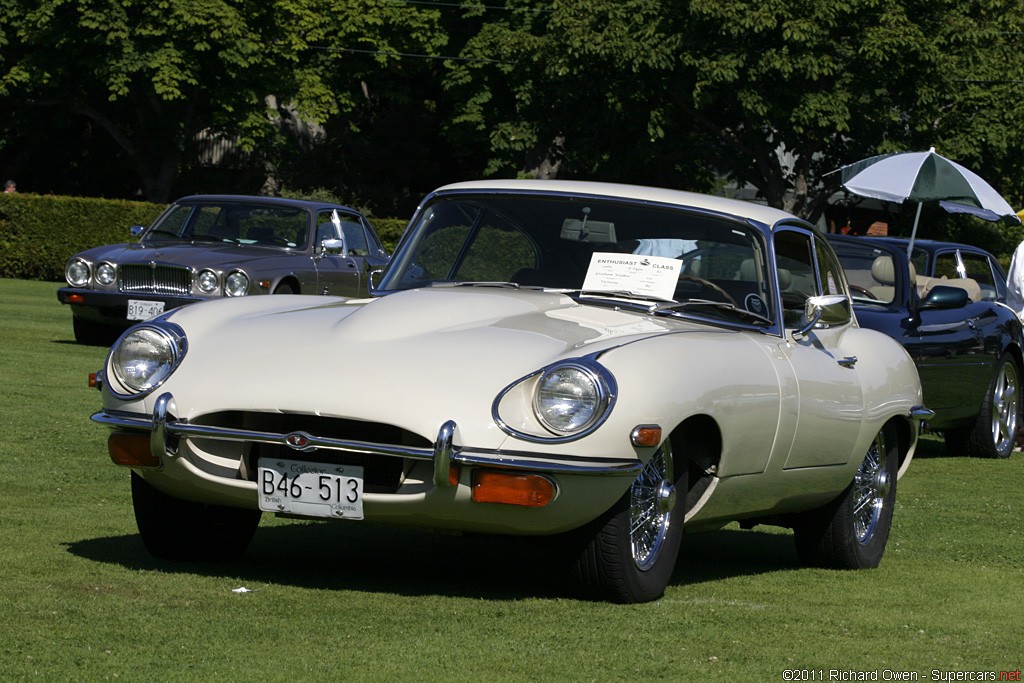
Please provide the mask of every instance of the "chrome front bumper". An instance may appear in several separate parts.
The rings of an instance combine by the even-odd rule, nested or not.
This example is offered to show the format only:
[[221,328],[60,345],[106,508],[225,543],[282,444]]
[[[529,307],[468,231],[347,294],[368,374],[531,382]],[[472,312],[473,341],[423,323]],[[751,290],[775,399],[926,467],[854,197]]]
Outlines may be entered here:
[[551,474],[636,477],[644,465],[635,459],[596,462],[572,456],[525,452],[519,453],[466,448],[458,444],[458,425],[450,419],[441,425],[432,448],[424,448],[329,438],[300,431],[285,434],[193,424],[170,415],[168,410],[174,396],[165,392],[157,398],[152,416],[103,409],[91,416],[93,421],[113,428],[150,431],[150,452],[162,462],[177,457],[179,440],[184,437],[285,446],[300,452],[322,449],[354,454],[375,455],[433,462],[433,484],[438,487],[450,487],[449,474],[453,463],[464,465],[530,471]]

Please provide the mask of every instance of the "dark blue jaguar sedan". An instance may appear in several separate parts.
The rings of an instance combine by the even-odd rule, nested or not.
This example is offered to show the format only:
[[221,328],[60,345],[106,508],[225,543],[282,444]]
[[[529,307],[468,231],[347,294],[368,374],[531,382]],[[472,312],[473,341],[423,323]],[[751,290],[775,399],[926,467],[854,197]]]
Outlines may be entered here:
[[927,428],[943,433],[949,454],[1004,458],[1012,453],[1021,418],[1022,326],[1015,313],[1005,305],[1006,275],[995,258],[983,249],[961,244],[916,239],[908,259],[909,239],[829,236],[848,278],[857,318],[861,326],[884,332],[899,341],[911,355],[919,371],[925,404],[936,413]]

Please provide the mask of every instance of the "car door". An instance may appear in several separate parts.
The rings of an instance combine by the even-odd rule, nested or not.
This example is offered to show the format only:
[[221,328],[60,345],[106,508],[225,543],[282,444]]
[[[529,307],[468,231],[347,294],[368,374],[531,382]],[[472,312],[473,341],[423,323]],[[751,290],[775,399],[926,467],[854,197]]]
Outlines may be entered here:
[[[971,301],[964,305],[953,306],[937,303],[926,294],[924,299],[917,298],[911,321],[911,334],[906,348],[917,364],[928,407],[946,419],[967,418],[976,414],[989,384],[1001,345],[1001,322],[990,301]],[[956,249],[935,253],[931,271],[933,278],[946,278],[952,283],[968,276]],[[941,280],[933,280],[932,292],[935,284],[941,286]]]
[[843,351],[843,337],[852,324],[815,328],[801,338],[793,332],[804,325],[803,311],[807,299],[813,296],[840,294],[848,297],[842,268],[830,250],[806,230],[776,230],[774,238],[786,332],[778,347],[778,354],[788,366],[795,393],[791,400],[793,409],[781,419],[793,422],[792,431],[793,437],[786,454],[784,469],[803,468],[844,464],[850,461],[853,447],[859,436],[864,410],[863,391],[854,356]]
[[[367,237],[361,216],[340,211],[336,212],[339,220],[337,224],[333,221],[334,211],[320,211],[318,216],[313,249],[313,262],[317,280],[317,293],[336,296],[358,297],[367,295],[368,264],[367,257],[373,247]],[[345,239],[345,253],[339,253],[324,248],[323,244],[326,239],[336,240]]]

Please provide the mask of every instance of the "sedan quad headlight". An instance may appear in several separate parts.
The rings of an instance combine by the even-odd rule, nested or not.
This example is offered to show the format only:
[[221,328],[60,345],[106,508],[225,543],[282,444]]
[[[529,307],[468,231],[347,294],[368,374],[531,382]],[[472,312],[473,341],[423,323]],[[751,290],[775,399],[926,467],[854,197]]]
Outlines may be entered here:
[[89,264],[83,260],[77,258],[70,261],[67,266],[65,271],[66,279],[70,285],[79,287],[86,286],[89,282],[91,274]]
[[210,270],[203,270],[198,275],[196,280],[198,288],[200,291],[206,294],[212,294],[219,288],[219,282],[216,273]]
[[232,297],[246,295],[249,285],[249,279],[242,271],[235,271],[228,275],[225,281],[225,294]]
[[173,373],[187,350],[183,331],[175,325],[165,323],[139,326],[122,337],[111,351],[109,365],[119,383],[129,391],[129,395],[146,394],[161,384]]
[[99,284],[104,285],[109,285],[114,282],[116,275],[115,267],[109,263],[102,263],[97,266],[96,273],[96,279]]
[[542,375],[537,384],[534,400],[534,411],[543,426],[556,434],[565,435],[581,432],[592,426],[605,415],[610,399],[607,386],[593,369],[584,365],[566,364],[548,368]]

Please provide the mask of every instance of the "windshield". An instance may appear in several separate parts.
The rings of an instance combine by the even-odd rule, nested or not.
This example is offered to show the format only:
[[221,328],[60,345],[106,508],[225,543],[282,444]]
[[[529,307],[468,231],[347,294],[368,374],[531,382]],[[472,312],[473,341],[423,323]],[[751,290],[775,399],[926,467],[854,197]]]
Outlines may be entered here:
[[[381,283],[380,290],[407,289],[454,282],[493,282],[611,294],[642,295],[654,300],[675,301],[707,300],[725,303],[770,318],[765,252],[759,233],[737,220],[692,210],[589,197],[508,194],[493,196],[442,196],[421,212]],[[640,266],[648,265],[673,271],[668,289],[646,280]],[[594,277],[597,268],[632,267],[636,277]]]
[[298,208],[237,203],[183,204],[173,206],[162,215],[141,240],[145,242],[179,240],[272,246],[303,249],[308,241],[308,213]]

